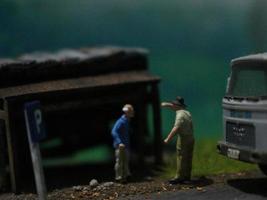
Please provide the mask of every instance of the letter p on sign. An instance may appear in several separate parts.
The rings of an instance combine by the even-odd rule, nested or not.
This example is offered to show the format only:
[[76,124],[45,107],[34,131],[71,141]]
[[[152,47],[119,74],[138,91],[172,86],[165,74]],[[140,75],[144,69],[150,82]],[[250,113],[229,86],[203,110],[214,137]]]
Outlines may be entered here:
[[40,109],[36,109],[34,112],[35,120],[36,120],[36,124],[37,134],[40,134],[41,132],[42,118],[41,110]]
[[26,120],[28,124],[31,135],[32,142],[36,143],[45,138],[46,137],[46,133],[43,119],[42,117],[41,106],[39,101],[32,101],[34,102],[29,102],[24,104],[24,108],[26,116]]

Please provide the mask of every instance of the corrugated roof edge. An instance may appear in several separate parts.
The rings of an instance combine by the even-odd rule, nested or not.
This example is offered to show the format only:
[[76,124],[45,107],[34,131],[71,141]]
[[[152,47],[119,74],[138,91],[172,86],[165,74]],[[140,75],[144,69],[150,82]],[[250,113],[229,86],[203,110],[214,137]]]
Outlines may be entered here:
[[35,63],[38,64],[49,62],[62,62],[71,61],[75,60],[79,62],[86,60],[89,60],[95,58],[108,57],[118,53],[137,54],[146,56],[149,52],[147,49],[137,47],[133,47],[127,48],[129,47],[109,46],[103,46],[101,47],[94,47],[90,48],[86,47],[78,49],[63,49],[58,51],[52,52],[45,52],[37,51],[32,53],[26,54],[14,59],[10,58],[0,58],[0,68],[3,67],[7,67],[10,65],[26,65]]
[[39,83],[33,83],[25,85],[22,85],[4,88],[0,88],[0,98],[3,98],[19,96],[31,94],[36,94],[54,92],[74,90],[81,89],[97,88],[111,86],[115,86],[127,84],[136,84],[140,83],[144,84],[152,83],[160,81],[160,77],[151,74],[147,70],[143,71],[135,71],[116,73],[96,76],[94,77],[89,76],[85,77],[81,77],[73,79],[55,80],[46,81]]
[[0,88],[37,82],[40,82],[48,80],[53,80],[79,77],[86,76],[95,76],[100,74],[104,74],[124,71],[139,70],[148,70],[148,50],[141,48],[131,48],[107,46],[102,47],[71,49],[65,49],[55,52],[48,53],[46,52],[37,52],[29,54],[25,54],[13,60],[11,59],[4,59],[0,60]]

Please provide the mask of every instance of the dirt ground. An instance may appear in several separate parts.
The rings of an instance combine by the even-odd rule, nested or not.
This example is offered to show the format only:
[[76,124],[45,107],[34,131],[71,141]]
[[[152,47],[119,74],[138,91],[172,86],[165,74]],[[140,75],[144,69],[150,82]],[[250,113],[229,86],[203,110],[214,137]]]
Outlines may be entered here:
[[[239,178],[248,178],[253,177],[259,172],[239,172],[241,173],[229,174],[223,174],[214,176],[204,177],[194,177],[190,184],[182,185],[170,185],[164,180],[160,178],[156,177],[146,177],[140,181],[133,180],[126,184],[122,184],[111,182],[104,182],[93,188],[88,185],[75,186],[58,190],[54,190],[48,193],[48,200],[57,200],[62,199],[67,200],[71,200],[75,199],[80,200],[86,200],[90,199],[95,200],[101,200],[125,199],[129,199],[136,195],[143,195],[155,193],[160,194],[166,192],[182,190],[188,190],[192,189],[201,192],[205,192],[205,187],[214,184],[225,184],[228,179]],[[0,200],[34,200],[38,197],[34,194],[25,194],[17,195],[7,193],[0,195]]]

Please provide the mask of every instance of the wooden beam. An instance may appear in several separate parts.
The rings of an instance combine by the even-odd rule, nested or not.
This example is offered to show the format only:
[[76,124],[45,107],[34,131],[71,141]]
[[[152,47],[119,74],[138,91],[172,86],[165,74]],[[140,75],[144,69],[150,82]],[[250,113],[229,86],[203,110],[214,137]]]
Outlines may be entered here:
[[4,117],[5,123],[6,132],[7,144],[8,151],[9,165],[10,174],[11,188],[14,193],[18,192],[17,191],[16,181],[15,174],[14,155],[13,149],[12,140],[10,129],[9,117],[8,110],[8,104],[6,100],[4,100],[4,104],[5,118]]
[[153,84],[151,87],[152,104],[153,114],[154,133],[154,150],[155,160],[155,164],[162,164],[163,158],[162,138],[162,132],[161,119],[160,100],[158,86],[157,84]]
[[137,105],[136,112],[137,124],[137,128],[136,133],[137,139],[136,141],[138,142],[137,146],[138,160],[138,164],[139,166],[143,166],[144,165],[145,149],[145,132],[147,124],[147,106],[145,102],[143,102],[139,101]]

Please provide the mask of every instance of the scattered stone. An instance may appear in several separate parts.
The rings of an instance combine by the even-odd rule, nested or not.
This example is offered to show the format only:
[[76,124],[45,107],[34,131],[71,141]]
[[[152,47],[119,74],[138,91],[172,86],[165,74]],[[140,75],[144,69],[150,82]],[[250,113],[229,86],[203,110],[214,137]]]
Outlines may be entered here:
[[206,190],[202,187],[196,187],[197,191],[205,192]]
[[100,193],[98,192],[92,194],[93,197],[96,197],[100,196]]
[[105,187],[101,185],[97,186],[96,189],[97,191],[106,190],[106,187]]
[[119,194],[117,192],[113,193],[115,194],[115,198],[118,198]]
[[101,185],[104,187],[110,187],[114,185],[114,182],[106,182]]
[[84,190],[83,189],[83,187],[81,186],[73,186],[73,190],[78,191]]
[[90,184],[89,184],[91,188],[94,188],[98,186],[99,184],[97,180],[96,179],[92,179],[90,182]]
[[[173,192],[192,189],[193,192],[197,192],[200,194],[208,192],[208,185],[213,184],[217,185],[225,182],[233,174],[227,174],[223,180],[221,175],[212,176],[207,178],[201,177],[192,182],[195,184],[183,185],[179,185],[181,184],[171,186],[163,180],[153,176],[154,181],[150,182],[145,181],[139,182],[131,182],[125,185],[122,185],[115,182],[104,182],[99,184],[94,188],[92,188],[88,185],[75,186],[68,188],[64,188],[60,190],[56,189],[48,194],[48,200],[83,200],[87,199],[94,200],[114,200],[122,198],[123,199],[132,199],[132,195],[142,195],[139,199],[145,199],[149,200],[154,199],[150,194],[160,194],[167,192]],[[36,200],[38,197],[34,194],[24,194],[18,195],[10,194],[0,194],[0,200],[7,200],[5,199],[14,200]],[[255,178],[259,173],[245,173],[243,178]],[[240,178],[239,174],[235,173],[235,178]],[[6,199],[3,195],[9,195]]]
[[114,185],[114,182],[106,182],[102,184],[97,186],[95,189],[98,191],[103,190],[109,189],[110,187]]

